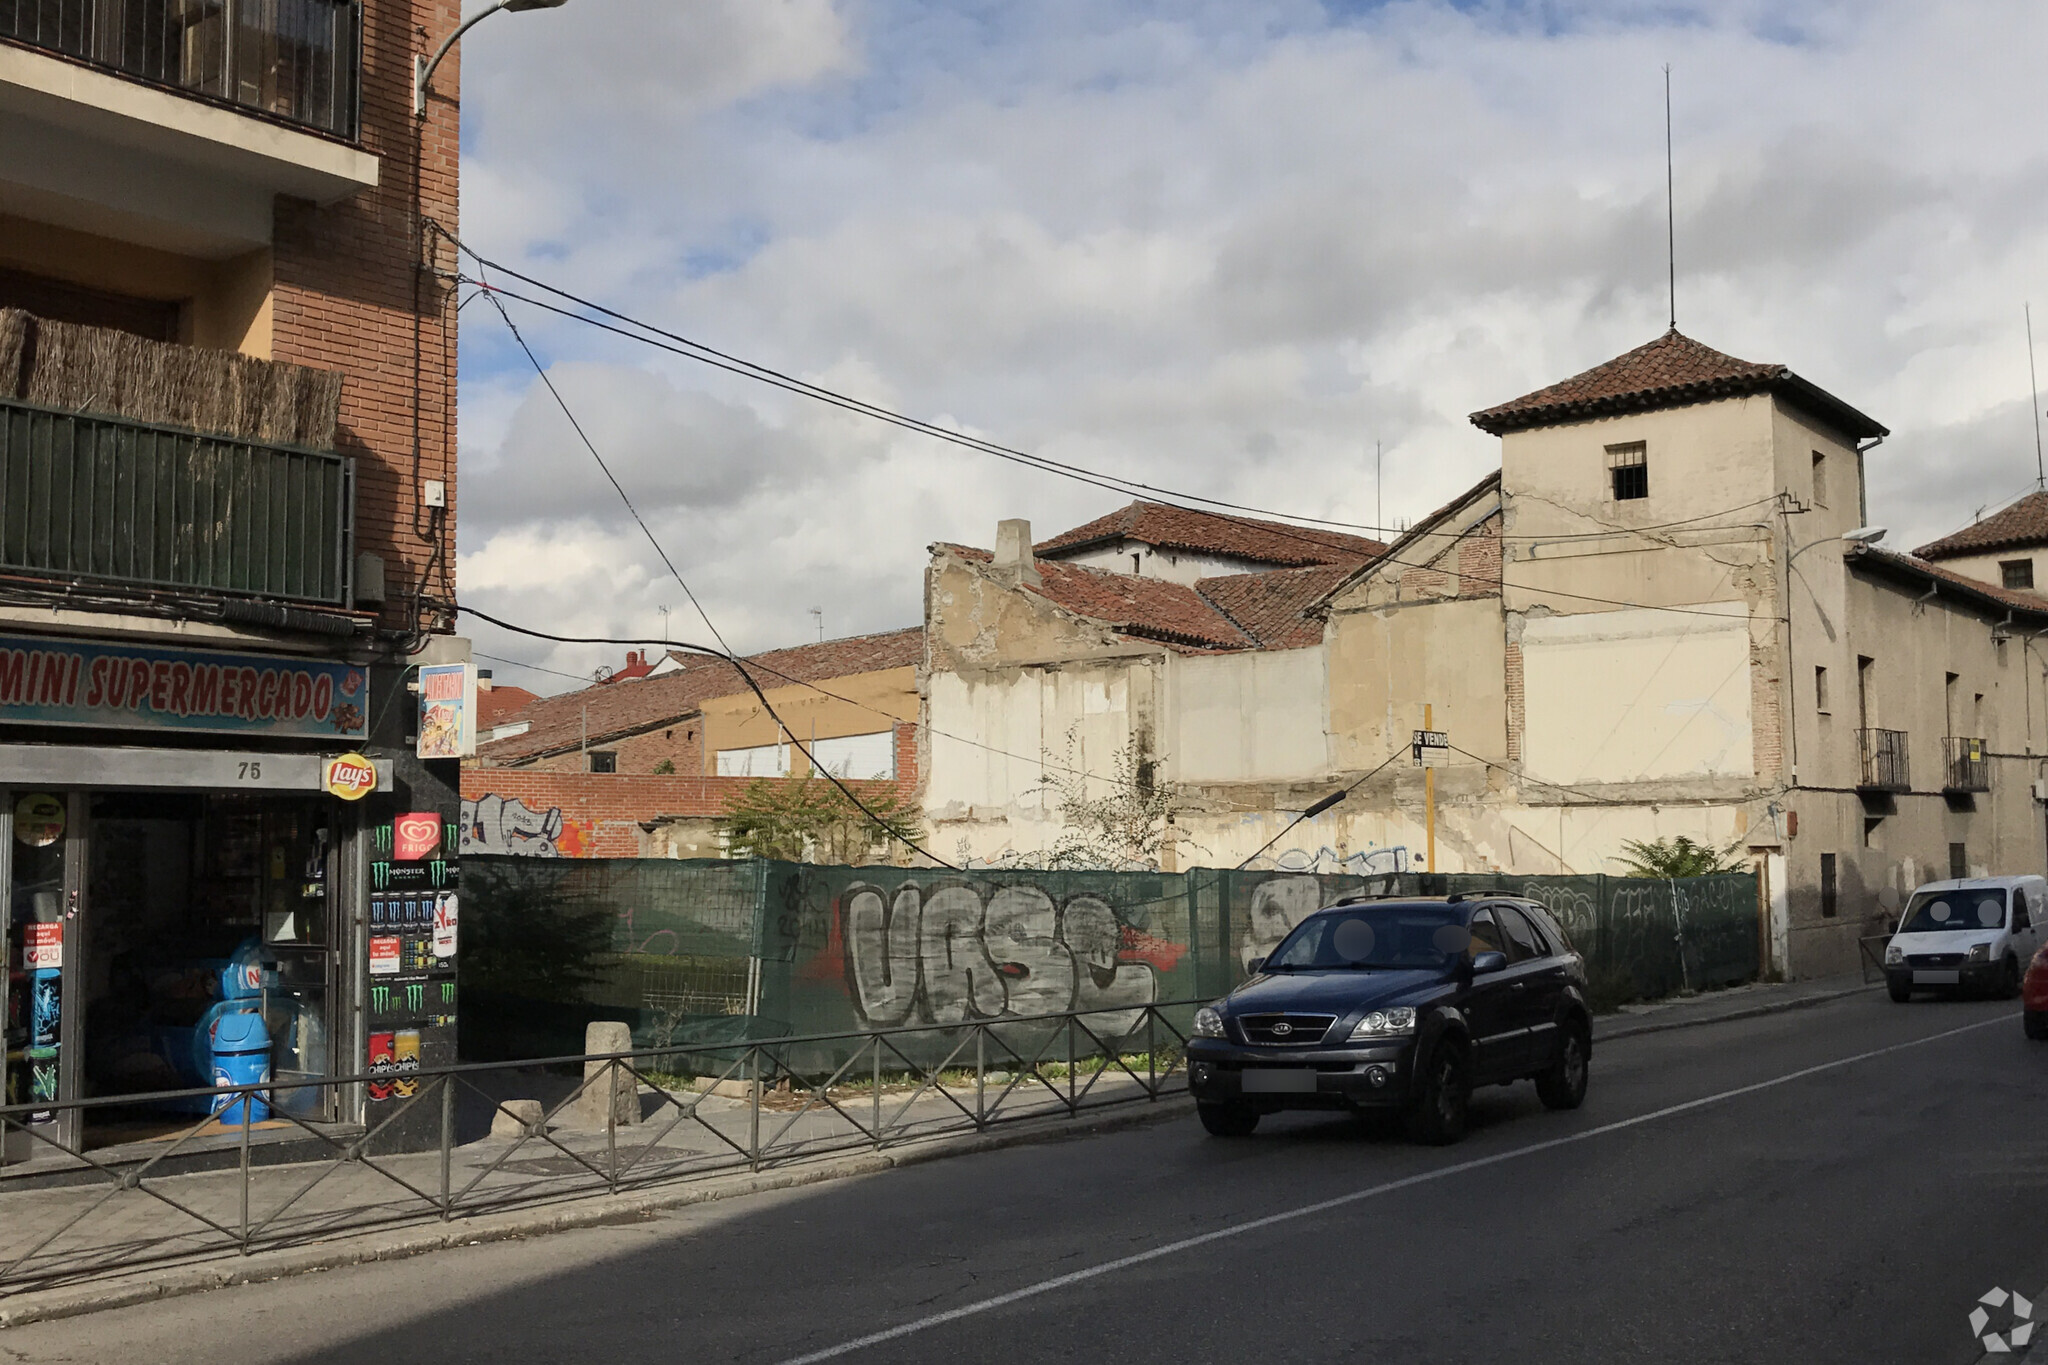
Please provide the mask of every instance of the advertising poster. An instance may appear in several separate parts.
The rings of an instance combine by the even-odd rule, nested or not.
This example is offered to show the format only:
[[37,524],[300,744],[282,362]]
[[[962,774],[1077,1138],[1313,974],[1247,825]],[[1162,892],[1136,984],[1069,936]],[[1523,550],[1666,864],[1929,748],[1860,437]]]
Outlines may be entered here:
[[470,757],[475,754],[476,680],[473,668],[468,664],[422,665],[419,671],[420,708],[416,754],[420,759],[456,759]]
[[443,892],[434,897],[433,934],[433,953],[436,959],[444,960],[454,957],[457,950],[458,897],[456,892]]
[[394,936],[377,936],[369,939],[369,971],[372,976],[397,975],[401,969],[401,938]]

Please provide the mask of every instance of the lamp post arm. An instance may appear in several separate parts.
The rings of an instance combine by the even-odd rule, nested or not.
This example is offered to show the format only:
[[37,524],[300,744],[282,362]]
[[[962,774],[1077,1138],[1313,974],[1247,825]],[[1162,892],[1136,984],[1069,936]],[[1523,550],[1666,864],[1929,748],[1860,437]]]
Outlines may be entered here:
[[511,0],[496,1],[460,23],[430,58],[423,55],[415,57],[415,70],[413,111],[416,118],[424,118],[427,107],[426,102],[432,76],[441,62],[468,30],[484,19],[508,6]]

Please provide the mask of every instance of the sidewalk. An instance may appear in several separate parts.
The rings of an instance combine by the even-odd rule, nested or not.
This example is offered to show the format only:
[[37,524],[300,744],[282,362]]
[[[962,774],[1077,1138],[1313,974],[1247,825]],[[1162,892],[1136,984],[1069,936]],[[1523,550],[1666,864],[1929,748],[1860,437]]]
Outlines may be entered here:
[[1683,1027],[1759,1016],[1808,1007],[1883,988],[1883,982],[1867,983],[1855,974],[1787,983],[1760,983],[1622,1007],[1617,1013],[1596,1017],[1593,1034],[1596,1043]]
[[[573,1224],[644,1216],[653,1209],[874,1170],[959,1150],[1086,1131],[1186,1109],[1182,1091],[1148,1104],[1142,1082],[1113,1071],[1098,1078],[1074,1118],[1061,1098],[1028,1081],[1009,1091],[993,1080],[984,1088],[983,1112],[1001,1125],[977,1133],[973,1085],[911,1095],[909,1088],[883,1091],[881,1109],[887,1139],[880,1148],[854,1124],[874,1124],[874,1093],[834,1094],[848,1117],[824,1105],[803,1110],[803,1096],[767,1092],[758,1114],[748,1099],[680,1094],[681,1109],[645,1087],[640,1095],[643,1123],[618,1128],[615,1151],[606,1133],[551,1126],[545,1137],[492,1136],[452,1149],[445,1188],[454,1198],[454,1218],[442,1220],[442,1155],[438,1150],[400,1156],[251,1168],[245,1189],[240,1168],[146,1178],[138,1189],[107,1182],[0,1193],[0,1326],[53,1314],[52,1304],[77,1301],[105,1307],[110,1294],[132,1303],[136,1284],[181,1284],[202,1288],[499,1236],[527,1235]],[[529,1094],[564,1096],[573,1083],[536,1073]],[[246,1225],[254,1235],[252,1255],[238,1255],[237,1236]],[[749,1151],[761,1152],[760,1171],[750,1170]],[[194,1277],[193,1261],[215,1263]],[[190,1292],[162,1287],[141,1293]]]

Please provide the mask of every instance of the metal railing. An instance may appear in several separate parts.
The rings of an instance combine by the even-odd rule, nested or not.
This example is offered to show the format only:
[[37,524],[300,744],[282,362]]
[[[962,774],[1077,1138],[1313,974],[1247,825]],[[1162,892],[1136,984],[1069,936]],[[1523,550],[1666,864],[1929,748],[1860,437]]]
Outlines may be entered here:
[[[155,1265],[290,1246],[394,1224],[452,1220],[579,1196],[609,1195],[1047,1118],[1072,1118],[1114,1106],[1158,1101],[1185,1088],[1185,1041],[1195,1001],[1137,1007],[419,1070],[0,1108],[0,1145],[28,1136],[46,1164],[90,1175],[92,1183],[68,1190],[0,1191],[0,1297]],[[213,1114],[166,1136],[149,1159],[120,1162],[58,1139],[57,1115],[206,1099],[233,1112],[237,1097],[360,1086],[396,1092],[367,1130],[343,1133],[272,1104],[271,1116],[325,1152],[322,1160],[286,1165],[261,1165],[250,1126],[224,1127]],[[510,1074],[529,1085],[543,1068],[581,1067],[583,1077],[529,1123],[503,1094]],[[235,1168],[195,1175],[170,1159],[201,1146],[234,1153]],[[517,1135],[465,1143],[462,1128],[478,1126],[479,1113]],[[425,1125],[438,1139],[394,1153],[391,1135]]]
[[1984,792],[1989,790],[1988,746],[1982,738],[1949,736],[1944,738],[1944,790],[1951,792]]
[[60,411],[0,397],[0,571],[154,588],[231,593],[345,606],[348,592],[347,551],[352,519],[350,459],[338,454],[203,435],[120,418]]
[[1862,789],[1900,793],[1911,791],[1906,732],[1891,730],[1870,728],[1858,730],[1861,765],[1859,785]]
[[351,140],[359,134],[361,0],[0,0],[0,38],[60,54],[140,81]]

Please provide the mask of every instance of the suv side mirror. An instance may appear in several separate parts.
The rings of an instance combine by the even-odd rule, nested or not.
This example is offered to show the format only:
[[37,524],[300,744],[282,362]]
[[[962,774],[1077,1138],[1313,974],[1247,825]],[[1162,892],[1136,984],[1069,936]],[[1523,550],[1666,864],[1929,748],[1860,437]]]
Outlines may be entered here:
[[1249,960],[1246,966],[1247,975],[1255,975],[1262,971],[1266,960],[1263,956]]
[[1471,970],[1474,977],[1499,972],[1505,969],[1507,962],[1505,955],[1498,951],[1485,951],[1474,956],[1471,962]]

